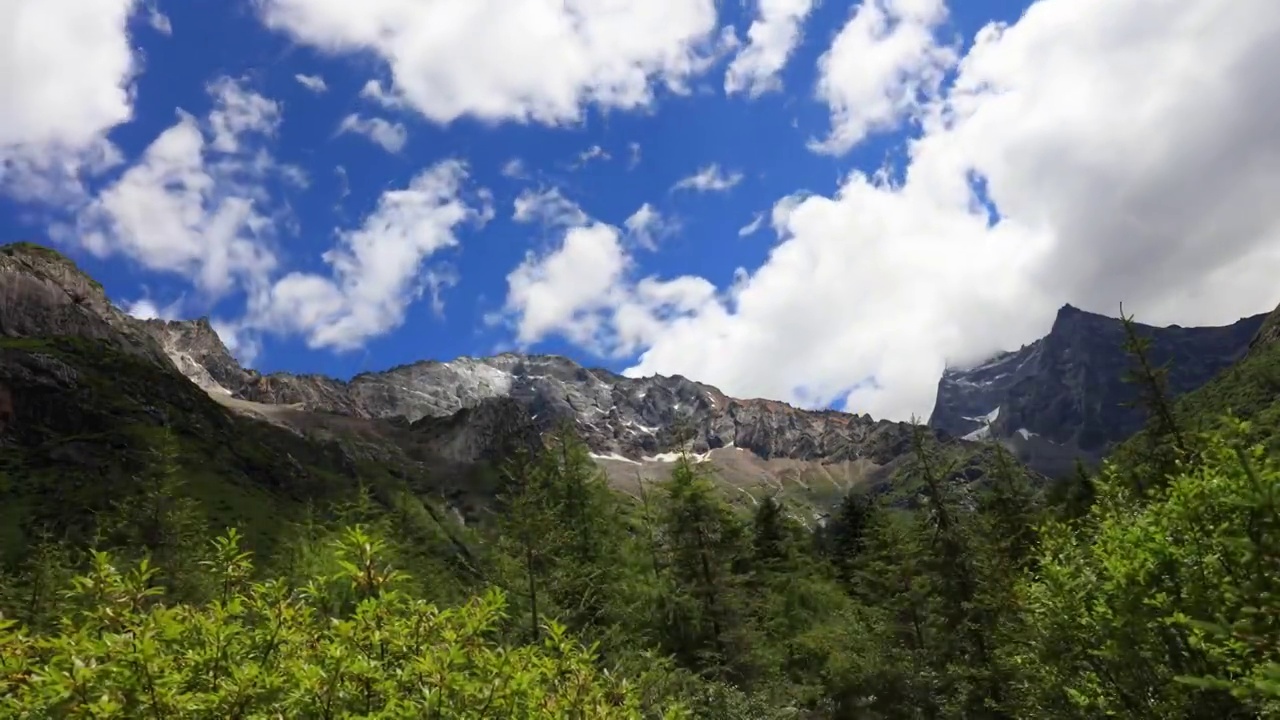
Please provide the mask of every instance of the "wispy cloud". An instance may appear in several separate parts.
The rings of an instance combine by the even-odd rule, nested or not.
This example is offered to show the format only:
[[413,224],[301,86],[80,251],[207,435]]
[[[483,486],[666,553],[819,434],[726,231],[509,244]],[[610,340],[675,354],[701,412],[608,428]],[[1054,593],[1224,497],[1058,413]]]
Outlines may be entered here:
[[672,191],[681,190],[691,190],[699,192],[721,192],[729,190],[740,183],[744,177],[741,172],[727,172],[721,169],[718,164],[713,163],[702,168],[696,173],[680,180],[672,187]]
[[294,76],[295,80],[307,89],[314,93],[319,94],[326,92],[328,88],[327,84],[321,75],[308,75],[299,73]]
[[504,163],[501,169],[501,174],[505,177],[513,179],[523,179],[528,176],[524,161],[520,158],[514,157]]
[[338,130],[339,134],[350,132],[363,135],[390,153],[398,153],[405,145],[407,141],[407,131],[404,125],[400,123],[393,123],[381,118],[365,118],[357,114],[350,114],[341,121]]
[[739,237],[747,237],[759,231],[763,225],[765,217],[765,212],[757,212],[749,223],[738,230]]
[[594,160],[607,161],[611,159],[611,155],[599,145],[593,145],[580,153],[572,168],[577,169],[583,167]]

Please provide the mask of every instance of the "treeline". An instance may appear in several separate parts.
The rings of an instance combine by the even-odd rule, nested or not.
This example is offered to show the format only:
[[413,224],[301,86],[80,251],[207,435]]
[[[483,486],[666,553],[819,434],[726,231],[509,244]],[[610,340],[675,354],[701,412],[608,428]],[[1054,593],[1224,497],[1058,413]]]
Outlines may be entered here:
[[1238,420],[1194,429],[1169,403],[1137,336],[1129,346],[1153,424],[1095,476],[1082,471],[1048,493],[1030,486],[1014,459],[992,445],[981,483],[967,483],[950,470],[962,447],[940,445],[918,433],[907,480],[921,489],[911,511],[854,491],[822,523],[768,497],[745,515],[729,506],[702,466],[682,458],[666,482],[642,486],[638,500],[611,491],[581,442],[564,431],[549,438],[543,451],[508,461],[492,518],[473,529],[443,521],[443,513],[410,495],[369,492],[292,527],[258,563],[240,548],[234,532],[210,541],[197,505],[180,499],[181,469],[160,456],[146,490],[102,519],[97,550],[75,549],[50,538],[4,579],[0,636],[0,715],[7,717],[306,718],[481,717],[916,718],[1251,718],[1280,714],[1280,467],[1265,447],[1275,431]]

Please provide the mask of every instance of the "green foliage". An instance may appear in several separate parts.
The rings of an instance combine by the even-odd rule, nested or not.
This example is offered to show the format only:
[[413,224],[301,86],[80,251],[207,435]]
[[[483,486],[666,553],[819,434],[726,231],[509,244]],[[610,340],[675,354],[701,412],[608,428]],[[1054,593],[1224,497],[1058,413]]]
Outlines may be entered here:
[[[203,604],[169,604],[155,581],[157,570],[146,559],[125,570],[108,553],[95,552],[88,573],[75,578],[66,599],[68,609],[54,632],[36,633],[10,620],[0,619],[0,710],[5,717],[90,718],[224,718],[247,717],[339,718],[640,718],[641,712],[635,686],[594,665],[592,652],[571,638],[560,623],[547,622],[541,642],[513,647],[499,642],[506,600],[494,589],[457,608],[441,609],[398,590],[401,575],[378,560],[380,544],[358,527],[349,529],[335,549],[341,572],[294,588],[275,580],[251,582],[251,560],[234,531],[218,539],[206,569],[219,589],[217,597]],[[351,599],[341,612],[331,612],[334,592]],[[662,717],[684,717],[679,707],[671,707]]]
[[1239,423],[1227,434],[1203,438],[1204,447],[1150,503],[1140,504],[1114,467],[1099,478],[1099,502],[1084,522],[1090,532],[1082,536],[1075,523],[1054,522],[1046,526],[1039,575],[1025,582],[1027,638],[1018,660],[1030,673],[1028,711],[1043,717],[1120,714],[1130,717],[1248,717],[1280,711],[1280,687],[1274,683],[1280,660],[1280,594],[1280,518],[1277,514],[1280,467],[1261,447],[1241,444],[1251,428]]

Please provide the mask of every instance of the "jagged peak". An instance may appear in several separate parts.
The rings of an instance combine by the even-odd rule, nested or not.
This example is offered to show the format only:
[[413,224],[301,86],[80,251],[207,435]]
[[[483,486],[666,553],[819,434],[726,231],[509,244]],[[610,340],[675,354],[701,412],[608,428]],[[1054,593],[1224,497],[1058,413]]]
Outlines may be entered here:
[[[105,298],[105,292],[101,283],[83,270],[68,256],[51,247],[28,241],[19,241],[0,245],[0,256],[14,259],[29,269],[48,277],[47,268],[57,267],[85,285],[96,294]],[[67,287],[66,278],[48,278],[57,282],[71,293],[79,289]]]
[[1085,310],[1070,303],[1064,303],[1058,310],[1050,332],[1067,324],[1100,320],[1109,321],[1117,321],[1115,317],[1093,311]]

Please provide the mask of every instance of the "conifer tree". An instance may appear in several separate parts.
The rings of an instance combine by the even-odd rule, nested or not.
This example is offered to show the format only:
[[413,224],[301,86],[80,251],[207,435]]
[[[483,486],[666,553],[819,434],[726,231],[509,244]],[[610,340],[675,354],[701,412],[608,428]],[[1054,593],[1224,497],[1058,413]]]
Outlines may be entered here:
[[192,570],[203,551],[202,540],[206,535],[208,522],[199,505],[186,491],[178,443],[172,428],[164,426],[158,432],[149,454],[149,463],[136,478],[138,485],[136,492],[115,502],[109,511],[99,516],[98,532],[101,543],[133,553],[147,553],[157,571],[157,581],[163,583],[169,591],[182,598],[195,599],[202,595],[204,583],[201,574]]
[[1135,403],[1148,411],[1148,425],[1143,434],[1146,454],[1142,461],[1146,468],[1135,468],[1134,479],[1136,489],[1141,493],[1154,488],[1162,487],[1179,472],[1179,463],[1189,457],[1190,449],[1187,438],[1175,415],[1168,391],[1168,365],[1156,365],[1151,353],[1151,338],[1140,335],[1132,316],[1126,316],[1121,305],[1120,314],[1126,337],[1124,346],[1130,357],[1133,366],[1124,379],[1138,387],[1138,397]]
[[546,581],[555,558],[555,550],[560,546],[559,529],[555,523],[547,479],[543,470],[527,452],[517,452],[504,466],[505,491],[500,498],[501,513],[498,523],[498,543],[505,554],[517,564],[528,605],[528,633],[533,642],[539,641]]
[[869,530],[874,522],[878,508],[875,502],[866,492],[855,489],[844,496],[839,507],[826,532],[830,540],[829,554],[841,581],[848,589],[853,590],[860,561],[866,547]]
[[726,677],[731,627],[737,618],[732,590],[732,564],[741,551],[743,526],[709,480],[695,466],[687,453],[682,453],[665,485],[666,495],[662,531],[667,559],[666,568],[673,592],[668,598],[672,605],[667,614],[667,644],[674,654],[691,666],[711,669],[713,675]]

